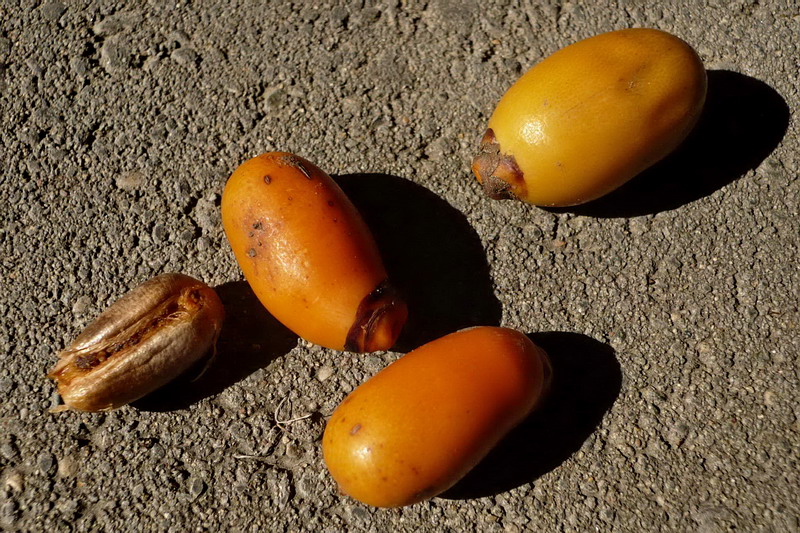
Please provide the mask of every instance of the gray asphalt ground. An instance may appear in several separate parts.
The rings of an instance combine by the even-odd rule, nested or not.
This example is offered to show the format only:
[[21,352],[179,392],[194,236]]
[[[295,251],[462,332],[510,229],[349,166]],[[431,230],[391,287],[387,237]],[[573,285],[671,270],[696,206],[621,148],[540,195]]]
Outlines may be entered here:
[[[797,127],[800,7],[793,1],[579,2],[442,1],[324,2],[17,2],[0,3],[0,261],[0,527],[13,531],[613,531],[799,531],[798,246],[800,144]],[[695,133],[678,152],[603,201],[582,208],[550,210],[484,198],[468,164],[495,103],[521,72],[568,43],[604,31],[637,26],[664,28],[693,44],[709,70],[708,107]],[[446,496],[398,510],[375,510],[339,494],[323,464],[319,442],[326,418],[349,391],[410,348],[454,330],[476,324],[499,324],[523,330],[551,353],[557,377],[550,401]],[[337,178],[372,226],[391,274],[408,296],[412,317],[396,352],[358,355],[324,349],[300,340],[267,315],[248,290],[224,237],[218,209],[226,177],[243,160],[268,150],[289,150],[310,159]],[[168,271],[186,272],[217,288],[229,312],[216,361],[198,381],[181,380],[131,406],[101,414],[47,412],[60,403],[53,383],[44,378],[60,351],[104,308],[142,281]]]

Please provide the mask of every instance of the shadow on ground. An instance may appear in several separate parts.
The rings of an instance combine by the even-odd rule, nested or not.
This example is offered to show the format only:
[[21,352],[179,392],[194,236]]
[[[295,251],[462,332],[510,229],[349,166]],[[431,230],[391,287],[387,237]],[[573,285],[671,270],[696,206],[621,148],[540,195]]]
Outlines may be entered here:
[[217,346],[217,353],[212,361],[205,360],[168,385],[133,403],[134,407],[147,411],[169,411],[183,409],[200,400],[217,394],[283,355],[296,346],[298,338],[267,312],[245,281],[226,283],[215,288],[225,307],[226,316]]
[[543,405],[526,419],[504,439],[466,476],[441,496],[450,499],[467,499],[495,495],[531,482],[557,467],[577,451],[596,429],[605,413],[609,410],[620,392],[622,375],[613,350],[605,344],[580,334],[563,332],[546,332],[527,335],[538,345],[548,352],[553,366],[553,379],[551,391]]
[[470,326],[481,325],[498,325],[501,317],[501,306],[493,292],[489,268],[481,241],[463,214],[429,190],[408,180],[386,174],[349,174],[334,177],[361,213],[374,235],[391,280],[405,297],[409,307],[409,318],[394,350],[405,352],[444,335]]
[[615,191],[597,200],[581,206],[562,208],[548,208],[553,212],[567,212],[596,217],[629,217],[656,213],[674,209],[711,194],[757,167],[779,144],[787,129],[790,115],[788,106],[782,97],[768,85],[754,78],[734,72],[722,70],[708,71],[708,89],[705,107],[697,125],[685,142],[672,154]]

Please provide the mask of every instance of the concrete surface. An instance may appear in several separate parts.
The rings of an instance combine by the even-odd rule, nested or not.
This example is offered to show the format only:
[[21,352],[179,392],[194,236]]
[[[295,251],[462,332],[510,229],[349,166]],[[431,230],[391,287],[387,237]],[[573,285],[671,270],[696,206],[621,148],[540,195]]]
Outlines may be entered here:
[[[798,408],[798,216],[800,149],[797,127],[800,8],[794,1],[578,2],[535,1],[238,2],[3,1],[0,7],[1,224],[2,292],[0,308],[0,526],[11,531],[776,531],[798,531]],[[297,152],[338,177],[373,227],[393,275],[410,296],[414,316],[400,346],[403,351],[446,332],[477,323],[507,325],[529,333],[552,353],[558,377],[551,401],[447,496],[399,510],[374,510],[338,494],[322,463],[319,445],[325,419],[348,391],[401,354],[345,355],[298,340],[260,309],[244,283],[221,230],[218,207],[225,178],[242,160],[273,148]],[[521,72],[562,46],[600,32],[629,26],[657,26],[693,43],[710,71],[709,108],[696,133],[679,152],[612,197],[581,209],[553,211],[485,199],[469,172],[469,160],[496,101]],[[107,414],[47,413],[60,400],[45,376],[59,351],[99,312],[134,285],[166,271],[183,271],[218,287],[230,314],[214,367],[199,382],[179,382],[134,405]]]

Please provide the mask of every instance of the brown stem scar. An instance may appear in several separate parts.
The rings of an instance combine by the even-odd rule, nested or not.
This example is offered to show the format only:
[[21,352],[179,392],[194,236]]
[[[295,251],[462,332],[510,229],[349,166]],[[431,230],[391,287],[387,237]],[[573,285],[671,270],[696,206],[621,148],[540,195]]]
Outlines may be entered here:
[[521,198],[527,196],[527,188],[523,174],[512,155],[503,154],[493,131],[490,127],[485,133],[481,141],[479,154],[473,159],[472,166],[473,172],[483,186],[485,192],[491,199],[506,199]]
[[354,322],[346,336],[344,347],[346,351],[361,352],[368,351],[381,319],[384,315],[399,306],[404,306],[396,289],[390,284],[389,280],[385,279],[377,285],[375,289],[364,297],[357,310]]

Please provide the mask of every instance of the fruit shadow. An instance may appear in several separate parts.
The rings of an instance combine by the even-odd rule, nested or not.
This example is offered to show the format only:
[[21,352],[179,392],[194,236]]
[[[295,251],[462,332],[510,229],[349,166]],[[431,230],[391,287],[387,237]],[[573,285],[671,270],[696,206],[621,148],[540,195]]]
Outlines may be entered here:
[[505,437],[480,463],[455,485],[441,496],[448,499],[469,499],[495,495],[531,482],[556,468],[577,451],[595,430],[621,391],[622,374],[613,350],[608,345],[581,334],[564,332],[529,333],[529,338],[549,354],[553,368],[553,378],[550,391],[543,404]]
[[216,353],[211,360],[206,358],[172,382],[132,404],[138,410],[161,412],[184,409],[200,400],[217,394],[287,353],[297,345],[298,337],[270,315],[256,297],[246,281],[224,283],[215,289],[225,308],[226,315],[216,348]]
[[356,206],[375,237],[390,279],[405,298],[409,308],[409,319],[395,346],[394,351],[406,352],[434,339],[466,327],[480,325],[498,325],[501,317],[501,306],[493,291],[492,279],[483,246],[477,234],[462,213],[431,191],[408,180],[390,175],[376,173],[340,175],[333,177]]
[[767,84],[749,76],[726,70],[712,70],[707,72],[708,88],[704,109],[694,130],[677,150],[615,191],[595,201],[580,206],[546,209],[555,213],[569,212],[581,215],[606,218],[639,216],[671,210],[712,194],[757,167],[778,145],[786,133],[790,116],[789,108],[783,98]]

